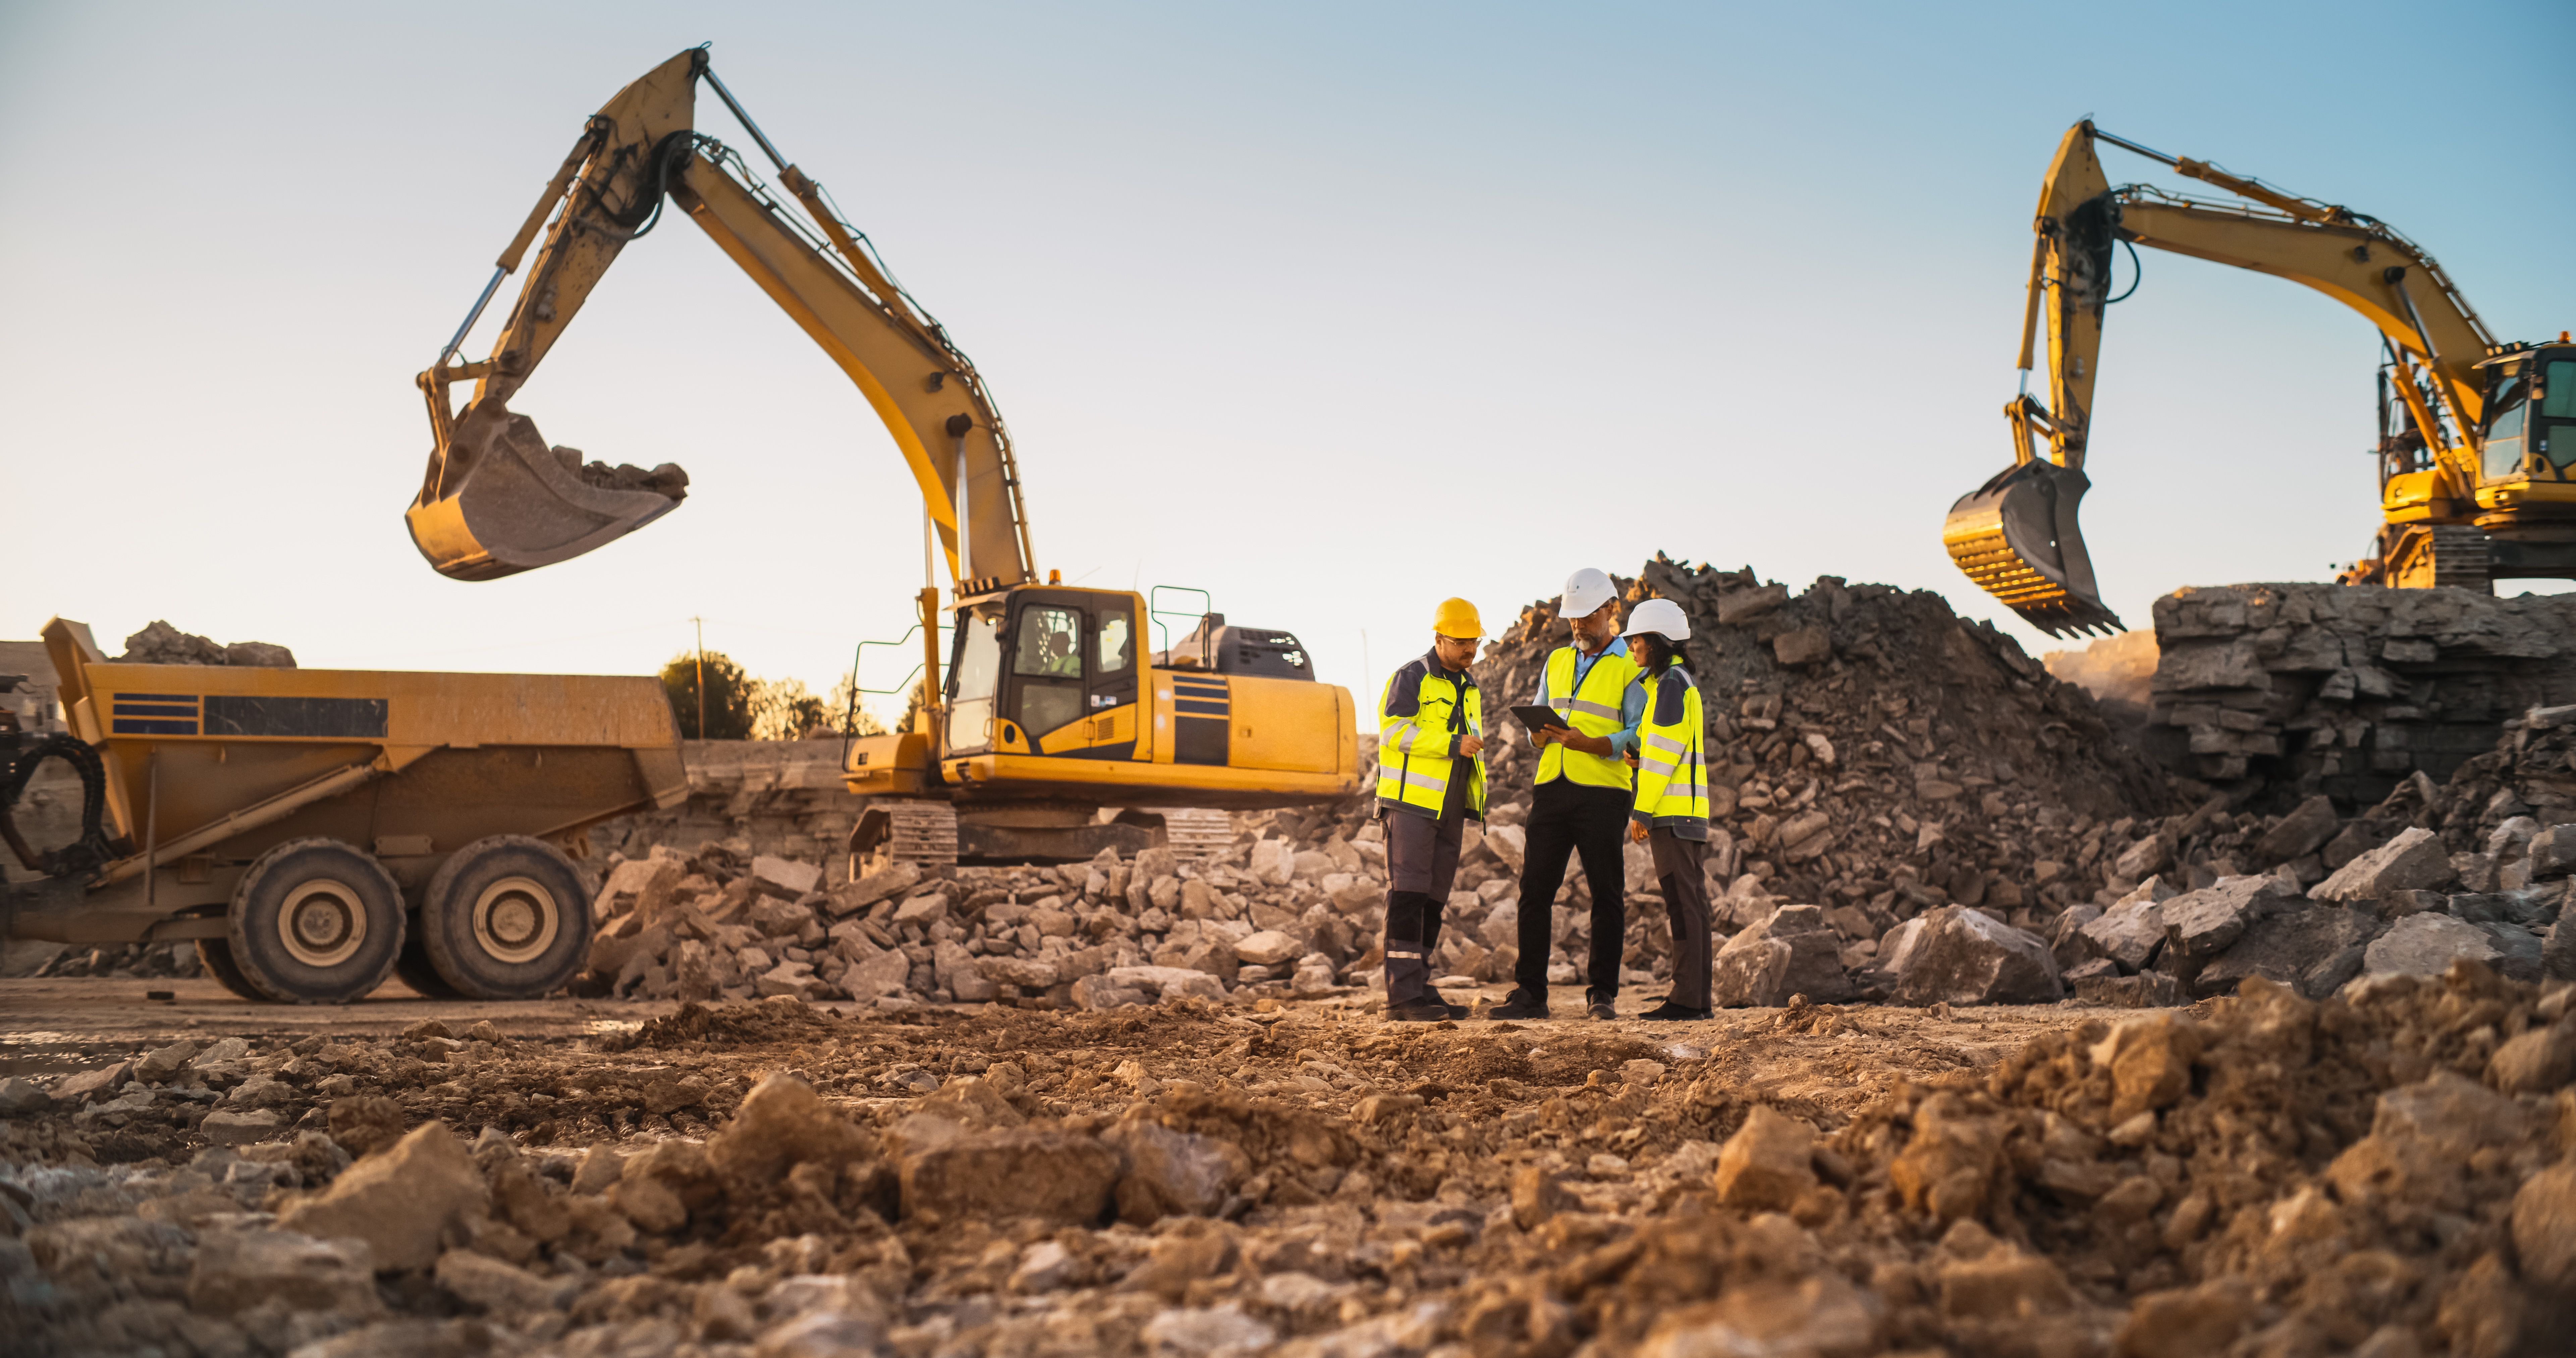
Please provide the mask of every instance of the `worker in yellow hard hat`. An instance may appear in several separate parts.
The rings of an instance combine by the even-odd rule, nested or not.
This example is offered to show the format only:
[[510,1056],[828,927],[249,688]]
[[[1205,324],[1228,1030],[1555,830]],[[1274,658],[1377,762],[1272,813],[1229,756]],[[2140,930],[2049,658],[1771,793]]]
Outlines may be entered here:
[[1380,700],[1378,814],[1385,827],[1389,879],[1384,936],[1386,1015],[1390,1021],[1431,1021],[1464,1016],[1467,1010],[1443,1000],[1432,987],[1430,964],[1438,942],[1442,911],[1453,883],[1466,820],[1483,818],[1485,799],[1481,703],[1469,667],[1483,632],[1476,608],[1464,599],[1450,598],[1435,609],[1433,648],[1399,668],[1387,681]]

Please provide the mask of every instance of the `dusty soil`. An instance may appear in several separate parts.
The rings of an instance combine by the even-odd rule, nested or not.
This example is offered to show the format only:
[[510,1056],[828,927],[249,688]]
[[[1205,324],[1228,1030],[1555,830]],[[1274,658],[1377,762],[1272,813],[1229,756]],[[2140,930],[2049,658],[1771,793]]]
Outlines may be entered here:
[[13,982],[0,987],[11,1061],[49,1077],[133,1062],[90,1103],[25,1107],[0,1122],[0,1283],[29,1352],[745,1354],[1846,1354],[2551,1353],[2576,1295],[2576,1059],[2565,987],[2546,993],[2464,964],[2445,980],[2402,978],[2319,1004],[2268,985],[2184,1011],[1826,1007],[1732,1011],[1706,1022],[1387,1025],[1349,1001],[1224,1004],[1197,999],[1095,1013],[962,1005],[890,1013],[777,999],[728,1004],[440,1004],[392,993],[340,1010],[252,1006],[185,982],[175,1002],[140,1001],[141,982]]

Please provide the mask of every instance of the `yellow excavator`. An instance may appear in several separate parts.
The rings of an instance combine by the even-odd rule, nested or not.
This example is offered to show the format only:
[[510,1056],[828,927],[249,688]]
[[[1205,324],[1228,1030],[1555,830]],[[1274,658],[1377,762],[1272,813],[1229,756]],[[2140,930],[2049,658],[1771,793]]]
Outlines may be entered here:
[[[2576,347],[2564,331],[2553,344],[2498,343],[2435,260],[2385,223],[2347,208],[2289,194],[2191,158],[2171,156],[2099,130],[2086,120],[2064,134],[2039,200],[2019,362],[2025,390],[2005,408],[2014,441],[2014,464],[1953,505],[1943,528],[1946,549],[1964,573],[2035,626],[2055,636],[2120,630],[2119,619],[2103,604],[2077,521],[2104,315],[2110,296],[2114,247],[2148,246],[2286,278],[2324,293],[2366,316],[2383,335],[2378,461],[2383,521],[2371,554],[2341,576],[2343,583],[2489,590],[2498,578],[2576,578]],[[2124,148],[2248,201],[2211,202],[2136,184],[2111,187],[2096,153],[2097,141]],[[2048,342],[2046,400],[2027,391],[2039,318],[2045,314]]]
[[[706,49],[683,51],[623,89],[591,118],[506,249],[464,323],[420,378],[435,441],[421,490],[405,516],[416,546],[439,572],[460,580],[490,580],[579,556],[657,520],[682,503],[688,478],[679,467],[609,467],[547,444],[529,418],[506,408],[627,243],[655,229],[668,202],[714,240],[846,373],[868,400],[908,463],[926,504],[925,557],[944,557],[953,596],[944,628],[935,576],[918,594],[924,699],[912,732],[852,741],[843,768],[848,788],[872,800],[851,848],[972,861],[1071,859],[1151,841],[1154,807],[1249,808],[1313,804],[1360,789],[1352,696],[1315,679],[1311,658],[1291,632],[1233,626],[1205,611],[1183,641],[1152,652],[1144,645],[1157,611],[1137,592],[1071,587],[1035,569],[1012,443],[982,379],[943,327],[895,282],[865,237],[846,223],[821,186],[783,157],[711,69]],[[543,244],[488,358],[454,363],[466,334],[542,232]],[[721,99],[774,170],[783,198],[732,148],[694,129],[694,93],[702,82]],[[468,379],[476,386],[460,412],[450,387]],[[953,633],[941,684],[940,632]],[[1102,807],[1129,808],[1123,821],[1101,821]]]

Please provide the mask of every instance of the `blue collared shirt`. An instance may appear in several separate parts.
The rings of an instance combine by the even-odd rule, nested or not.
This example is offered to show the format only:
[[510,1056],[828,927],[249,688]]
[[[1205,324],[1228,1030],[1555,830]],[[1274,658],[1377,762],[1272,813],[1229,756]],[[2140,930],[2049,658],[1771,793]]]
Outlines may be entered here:
[[[1623,756],[1634,749],[1645,713],[1647,698],[1641,679],[1632,679],[1623,694],[1621,704],[1621,728],[1607,736],[1612,756]],[[1592,665],[1600,656],[1587,654],[1576,644],[1574,682],[1578,692]],[[1533,704],[1548,707],[1550,702],[1546,672],[1543,667]],[[1600,655],[1617,654],[1625,658],[1629,652],[1623,638],[1616,638]]]

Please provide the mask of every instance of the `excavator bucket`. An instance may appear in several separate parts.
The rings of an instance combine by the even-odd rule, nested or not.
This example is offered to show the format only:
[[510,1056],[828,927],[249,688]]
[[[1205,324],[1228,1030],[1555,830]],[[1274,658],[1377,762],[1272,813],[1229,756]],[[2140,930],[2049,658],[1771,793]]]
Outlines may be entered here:
[[2078,506],[2090,483],[2082,472],[2036,458],[2009,468],[1951,506],[1944,527],[1944,543],[1953,561],[1968,577],[2043,632],[2060,637],[2098,632],[2108,636],[2123,630],[2120,620],[2100,601],[2091,563],[2077,521]]
[[682,503],[688,478],[678,466],[667,463],[648,472],[631,467],[583,466],[574,450],[549,448],[530,418],[509,412],[499,402],[479,402],[457,423],[444,458],[433,458],[431,477],[405,517],[417,549],[443,575],[466,581],[491,580],[569,559],[598,548],[661,517]]

